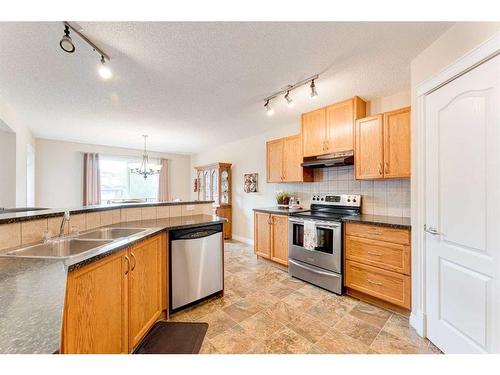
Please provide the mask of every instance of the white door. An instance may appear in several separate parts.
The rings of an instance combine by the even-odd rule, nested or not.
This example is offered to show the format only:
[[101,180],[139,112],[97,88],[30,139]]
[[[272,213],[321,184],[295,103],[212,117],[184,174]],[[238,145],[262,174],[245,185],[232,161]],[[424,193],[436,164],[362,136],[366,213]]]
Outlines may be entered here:
[[426,96],[424,100],[426,163],[425,181],[426,213],[426,273],[427,337],[445,353],[500,353],[500,347],[500,134],[500,98],[499,91],[500,69],[500,56],[496,56]]

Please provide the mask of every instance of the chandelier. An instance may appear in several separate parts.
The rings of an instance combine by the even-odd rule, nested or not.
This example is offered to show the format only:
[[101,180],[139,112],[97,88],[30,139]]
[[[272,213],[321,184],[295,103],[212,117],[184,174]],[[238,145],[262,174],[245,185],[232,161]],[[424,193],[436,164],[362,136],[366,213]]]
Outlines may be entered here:
[[153,165],[149,163],[149,158],[146,147],[146,141],[149,135],[143,135],[144,139],[144,150],[142,159],[142,163],[130,168],[130,172],[134,174],[142,175],[146,181],[148,176],[154,175],[160,173],[162,166],[160,165]]

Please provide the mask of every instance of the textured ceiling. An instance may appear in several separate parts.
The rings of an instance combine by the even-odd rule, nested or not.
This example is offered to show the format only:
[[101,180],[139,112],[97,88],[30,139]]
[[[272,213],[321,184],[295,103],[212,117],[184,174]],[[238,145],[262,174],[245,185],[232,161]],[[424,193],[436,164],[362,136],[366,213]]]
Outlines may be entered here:
[[[134,22],[79,22],[85,33],[110,55],[114,79],[104,82],[97,74],[99,56],[73,34],[77,51],[70,55],[58,48],[63,29],[62,23],[4,23],[0,24],[0,99],[16,111],[17,117],[39,137],[135,148],[142,148],[142,133],[150,134],[150,148],[159,151],[194,153],[221,143],[252,135],[298,120],[300,113],[354,95],[370,100],[410,88],[410,61],[449,27],[452,23],[362,23],[358,22],[298,23],[206,23]],[[296,105],[290,110],[281,98],[273,103],[276,113],[272,118],[265,115],[262,99],[282,87],[319,72],[323,73],[316,85],[320,96],[312,101],[306,88],[296,90],[292,96]]]

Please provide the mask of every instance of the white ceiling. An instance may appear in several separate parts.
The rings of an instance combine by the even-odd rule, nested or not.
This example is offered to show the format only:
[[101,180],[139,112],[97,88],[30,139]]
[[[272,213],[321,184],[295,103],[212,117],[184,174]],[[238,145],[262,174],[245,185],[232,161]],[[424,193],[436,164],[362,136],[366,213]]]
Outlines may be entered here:
[[[410,88],[410,61],[449,27],[452,23],[371,23],[349,22],[303,23],[251,23],[79,22],[85,33],[109,54],[114,78],[104,82],[97,74],[99,56],[73,34],[77,51],[73,54],[64,53],[58,46],[64,27],[58,22],[30,23],[2,23],[0,27],[0,100],[6,101],[17,113],[17,117],[39,137],[135,148],[142,148],[142,133],[150,134],[149,147],[157,151],[192,153],[207,149],[214,145],[263,132],[273,127],[297,121],[301,112],[356,95],[369,100]],[[319,72],[321,76],[317,84],[319,98],[311,100],[305,87],[294,92],[295,106],[291,111],[281,99],[272,104],[277,113],[272,117],[265,116],[262,99],[282,87]]]

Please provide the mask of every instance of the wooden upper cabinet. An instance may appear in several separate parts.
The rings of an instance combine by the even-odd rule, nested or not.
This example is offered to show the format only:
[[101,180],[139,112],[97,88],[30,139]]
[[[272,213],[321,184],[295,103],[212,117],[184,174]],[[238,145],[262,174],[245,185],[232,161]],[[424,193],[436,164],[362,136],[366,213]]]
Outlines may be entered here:
[[284,143],[284,138],[267,142],[267,182],[280,182],[284,179],[283,174]]
[[411,109],[408,107],[393,111],[384,113],[383,125],[384,129],[384,178],[403,178],[410,177],[411,173]]
[[356,97],[310,112],[302,114],[303,157],[317,156],[337,152],[342,152],[349,151],[354,149],[354,130],[355,120],[366,116],[366,103],[360,97]]
[[303,162],[302,151],[302,139],[300,134],[291,136],[267,142],[267,182],[308,182],[313,181],[313,170],[306,168],[302,168],[301,163]]
[[383,160],[384,156],[383,143],[383,115],[378,115],[361,119],[356,121],[355,138],[355,169],[356,179],[376,179],[383,178]]
[[326,151],[329,153],[342,152],[354,150],[354,135],[355,119],[365,117],[366,113],[366,103],[358,97],[355,97],[333,105],[326,107]]
[[271,227],[270,214],[261,212],[254,212],[254,252],[258,255],[269,259],[271,255]]
[[161,264],[162,255],[161,252],[161,236],[156,236],[133,247],[129,251],[131,265],[131,269],[129,275],[129,332],[130,348],[135,347],[140,341],[155,321],[160,317],[162,310],[162,287]]
[[411,107],[406,107],[401,109],[357,120],[355,134],[355,163],[356,179],[407,178],[411,176]]
[[325,145],[326,137],[326,108],[322,108],[314,111],[302,114],[302,130],[303,152],[303,157],[307,157],[321,155],[327,153]]
[[127,250],[124,250],[69,273],[68,276],[64,317],[62,346],[61,351],[66,354],[116,354],[129,352],[128,333],[128,283],[127,279],[128,267],[126,260]]

